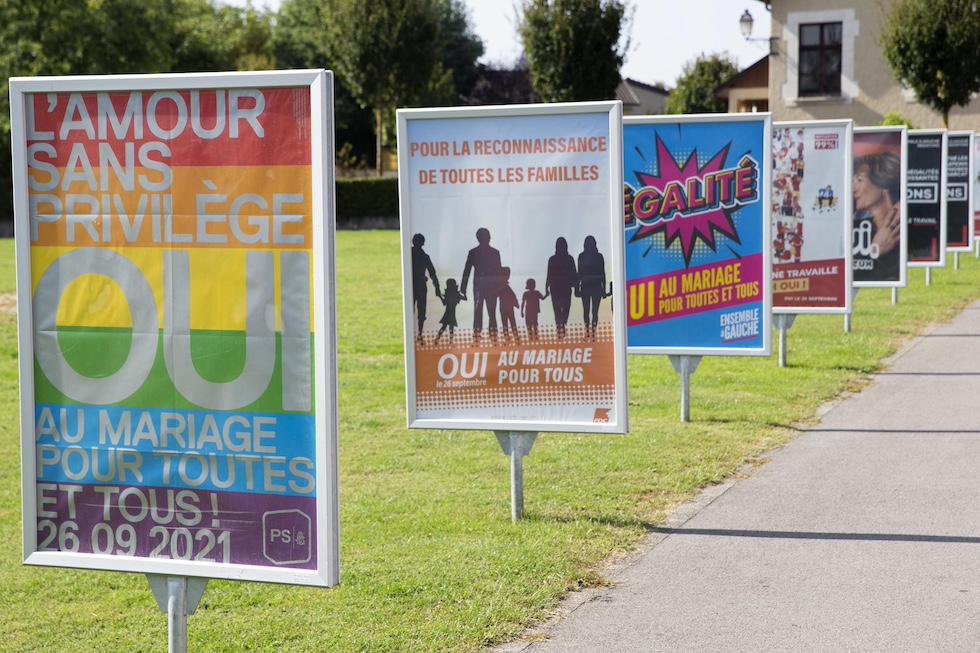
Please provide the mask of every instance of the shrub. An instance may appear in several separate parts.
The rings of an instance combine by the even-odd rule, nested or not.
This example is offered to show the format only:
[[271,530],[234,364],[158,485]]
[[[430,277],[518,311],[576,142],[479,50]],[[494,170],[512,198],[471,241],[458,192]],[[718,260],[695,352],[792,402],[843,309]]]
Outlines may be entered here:
[[367,177],[365,178],[337,178],[336,185],[337,225],[341,228],[357,228],[398,227],[398,183],[396,177]]

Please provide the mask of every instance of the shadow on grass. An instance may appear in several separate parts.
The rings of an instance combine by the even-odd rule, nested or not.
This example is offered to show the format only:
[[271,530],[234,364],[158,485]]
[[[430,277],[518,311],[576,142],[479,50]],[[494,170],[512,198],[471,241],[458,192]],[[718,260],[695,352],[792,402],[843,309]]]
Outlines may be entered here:
[[873,367],[853,365],[822,365],[819,361],[793,362],[788,360],[785,369],[798,369],[806,371],[825,370],[831,370],[851,373],[868,375],[875,374],[880,367]]
[[798,433],[802,433],[810,429],[796,424],[787,424],[779,422],[760,420],[738,419],[715,416],[706,416],[702,417],[692,418],[690,424],[697,424],[740,425],[753,428],[764,427],[789,430]]
[[637,529],[647,532],[654,532],[659,526],[659,522],[635,518],[629,518],[621,516],[592,515],[567,516],[545,513],[525,512],[521,521],[554,524],[566,524],[587,523],[622,529]]

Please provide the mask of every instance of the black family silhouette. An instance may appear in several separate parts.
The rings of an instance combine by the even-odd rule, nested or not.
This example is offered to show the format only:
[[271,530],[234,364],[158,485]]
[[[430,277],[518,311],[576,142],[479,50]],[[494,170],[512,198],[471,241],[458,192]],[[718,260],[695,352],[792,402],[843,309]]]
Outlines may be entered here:
[[569,252],[566,237],[556,237],[554,254],[548,258],[543,293],[539,291],[536,278],[527,278],[520,300],[511,285],[511,268],[502,265],[500,250],[491,246],[491,233],[486,227],[476,230],[477,245],[468,251],[459,284],[454,278],[446,279],[445,291],[441,290],[432,261],[423,249],[425,238],[421,233],[413,236],[412,263],[413,299],[418,332],[416,339],[419,345],[425,345],[426,296],[430,279],[445,309],[440,321],[440,327],[431,344],[438,344],[448,329],[448,346],[454,346],[458,326],[457,309],[460,302],[469,300],[467,292],[471,278],[473,306],[472,335],[474,343],[479,343],[486,334],[496,344],[499,336],[511,343],[520,343],[522,337],[517,324],[517,309],[524,320],[526,339],[536,342],[540,337],[539,325],[544,301],[550,297],[554,318],[554,338],[566,338],[573,294],[581,299],[586,338],[596,340],[601,300],[611,296],[611,284],[608,284],[604,257],[598,250],[596,238],[591,235],[585,237],[582,251],[576,260]]
[[557,334],[559,338],[564,338],[570,310],[572,293],[577,281],[577,273],[574,259],[568,252],[567,241],[563,236],[556,239],[555,254],[549,258],[545,288],[547,294],[551,294]]
[[521,303],[521,314],[525,319],[528,336],[531,340],[538,340],[538,318],[541,308],[541,301],[547,298],[547,295],[542,295],[536,288],[536,280],[532,278],[527,280]]
[[456,280],[451,278],[446,281],[446,288],[442,298],[445,309],[444,314],[440,321],[442,325],[437,334],[435,340],[436,344],[448,326],[449,332],[449,343],[453,343],[455,328],[457,327],[456,308],[459,302],[463,300],[463,295],[459,292]]
[[499,251],[489,245],[491,237],[489,230],[481,227],[476,232],[478,245],[469,251],[463,271],[461,283],[462,298],[467,299],[467,286],[472,271],[473,277],[474,310],[473,331],[475,340],[480,340],[482,334],[483,316],[484,308],[488,313],[488,327],[492,339],[496,339],[497,322],[496,317],[497,298],[502,277],[502,267]]
[[427,277],[432,280],[437,297],[441,297],[438,279],[431,258],[423,249],[426,240],[422,234],[415,234],[412,239],[413,244],[411,252],[413,291],[413,303],[417,318],[418,338],[421,343],[424,323],[426,319],[427,287]]
[[601,300],[606,297],[606,278],[604,258],[598,251],[595,238],[590,235],[585,238],[583,252],[578,255],[578,283],[576,293],[582,300],[583,314],[587,336],[595,340],[598,321],[599,307]]

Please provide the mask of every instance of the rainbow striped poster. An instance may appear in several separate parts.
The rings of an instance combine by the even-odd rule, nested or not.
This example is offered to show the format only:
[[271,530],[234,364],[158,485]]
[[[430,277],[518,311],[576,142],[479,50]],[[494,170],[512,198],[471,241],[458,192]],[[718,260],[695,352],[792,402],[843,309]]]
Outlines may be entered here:
[[337,584],[336,431],[332,250],[333,173],[331,76],[322,70],[288,73],[20,79],[12,81],[21,355],[25,563],[320,585]]

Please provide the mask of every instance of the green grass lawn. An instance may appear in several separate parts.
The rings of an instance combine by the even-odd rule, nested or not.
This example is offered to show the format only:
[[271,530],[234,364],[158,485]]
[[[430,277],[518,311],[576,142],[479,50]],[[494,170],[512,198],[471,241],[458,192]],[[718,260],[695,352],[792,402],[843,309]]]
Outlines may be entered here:
[[0,294],[12,294],[16,292],[15,263],[14,258],[15,256],[14,243],[13,239],[0,239]]
[[[961,269],[934,270],[927,288],[924,270],[913,270],[894,307],[889,290],[863,289],[857,296],[851,334],[844,333],[842,316],[799,316],[789,332],[788,366],[781,369],[773,358],[705,357],[691,380],[691,423],[679,422],[679,379],[665,356],[630,357],[630,434],[624,435],[541,434],[525,464],[525,521],[511,524],[509,463],[491,432],[406,430],[398,233],[361,231],[337,234],[340,419],[341,586],[330,590],[211,580],[197,613],[189,619],[189,650],[197,652],[285,651],[399,652],[472,651],[519,636],[526,626],[547,616],[564,593],[601,582],[604,559],[633,547],[675,507],[792,438],[825,400],[858,388],[900,344],[932,322],[947,320],[980,295],[980,262],[971,254],[961,255]],[[167,649],[167,624],[142,575],[22,566],[17,378],[16,323],[13,314],[0,314],[0,651],[132,653]],[[13,291],[13,245],[0,241],[0,293]]]

